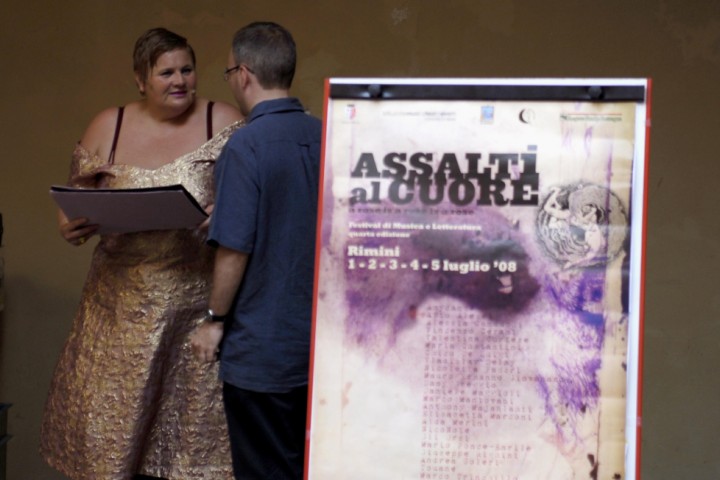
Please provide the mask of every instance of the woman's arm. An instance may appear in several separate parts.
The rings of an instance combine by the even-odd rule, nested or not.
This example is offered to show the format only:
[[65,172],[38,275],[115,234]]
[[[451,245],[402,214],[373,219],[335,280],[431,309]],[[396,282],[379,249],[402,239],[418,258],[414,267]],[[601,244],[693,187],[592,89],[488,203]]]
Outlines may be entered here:
[[[117,108],[108,108],[99,113],[90,123],[86,129],[80,141],[81,145],[93,155],[97,155],[102,158],[106,158],[109,154],[111,144],[117,119]],[[68,219],[62,210],[58,210],[58,221],[60,234],[65,240],[74,245],[78,246],[83,244],[88,238],[94,234],[98,227],[95,225],[88,225],[88,218],[82,218]]]

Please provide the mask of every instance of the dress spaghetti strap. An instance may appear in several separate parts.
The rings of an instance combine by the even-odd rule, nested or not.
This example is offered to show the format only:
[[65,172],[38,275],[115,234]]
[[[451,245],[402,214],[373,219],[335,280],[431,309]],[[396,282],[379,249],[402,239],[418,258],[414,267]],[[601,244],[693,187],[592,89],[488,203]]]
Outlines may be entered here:
[[120,106],[122,107],[118,107],[118,112],[116,126],[112,144],[108,162],[109,164],[113,164],[120,130],[122,122],[124,110],[124,106]]
[[209,141],[212,137],[213,128],[212,127],[212,111],[214,103],[213,101],[209,101],[207,107],[207,117],[206,121],[207,127],[207,138]]

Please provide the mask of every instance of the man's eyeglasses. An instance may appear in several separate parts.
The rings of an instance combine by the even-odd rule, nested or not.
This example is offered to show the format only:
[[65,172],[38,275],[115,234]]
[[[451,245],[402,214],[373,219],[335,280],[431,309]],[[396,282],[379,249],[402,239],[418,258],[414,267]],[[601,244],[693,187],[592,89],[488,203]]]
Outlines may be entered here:
[[226,82],[229,78],[232,73],[238,70],[243,67],[249,72],[252,74],[256,74],[255,73],[251,68],[244,64],[240,64],[242,65],[237,65],[233,67],[226,68],[223,73],[223,77]]
[[223,77],[225,81],[228,81],[230,74],[240,69],[241,67],[240,65],[236,65],[236,66],[228,68],[225,69],[223,73]]

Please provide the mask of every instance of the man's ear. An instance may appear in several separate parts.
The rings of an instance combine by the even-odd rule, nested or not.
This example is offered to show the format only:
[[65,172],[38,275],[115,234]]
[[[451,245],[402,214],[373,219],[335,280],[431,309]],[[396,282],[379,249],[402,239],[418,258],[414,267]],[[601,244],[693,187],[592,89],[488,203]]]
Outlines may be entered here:
[[243,63],[238,73],[242,76],[241,77],[242,82],[241,84],[244,89],[253,81],[257,81],[256,77],[253,80],[254,75]]
[[243,68],[240,68],[238,72],[237,72],[239,76],[240,87],[244,90],[245,88],[249,82],[248,72]]

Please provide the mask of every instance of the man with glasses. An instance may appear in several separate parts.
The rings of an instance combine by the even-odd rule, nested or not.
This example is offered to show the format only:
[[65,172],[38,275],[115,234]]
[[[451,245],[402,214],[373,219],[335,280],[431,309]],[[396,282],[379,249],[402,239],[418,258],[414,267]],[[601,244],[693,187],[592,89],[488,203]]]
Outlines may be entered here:
[[227,70],[224,75],[247,122],[228,142],[216,165],[216,199],[207,241],[217,248],[208,320],[196,332],[192,341],[195,354],[204,361],[220,360],[220,376],[224,383],[224,400],[230,433],[235,475],[238,479],[301,479],[303,475],[317,204],[321,134],[321,121],[307,114],[298,100],[289,96],[296,60],[295,43],[290,33],[278,24],[256,21],[235,33]]

